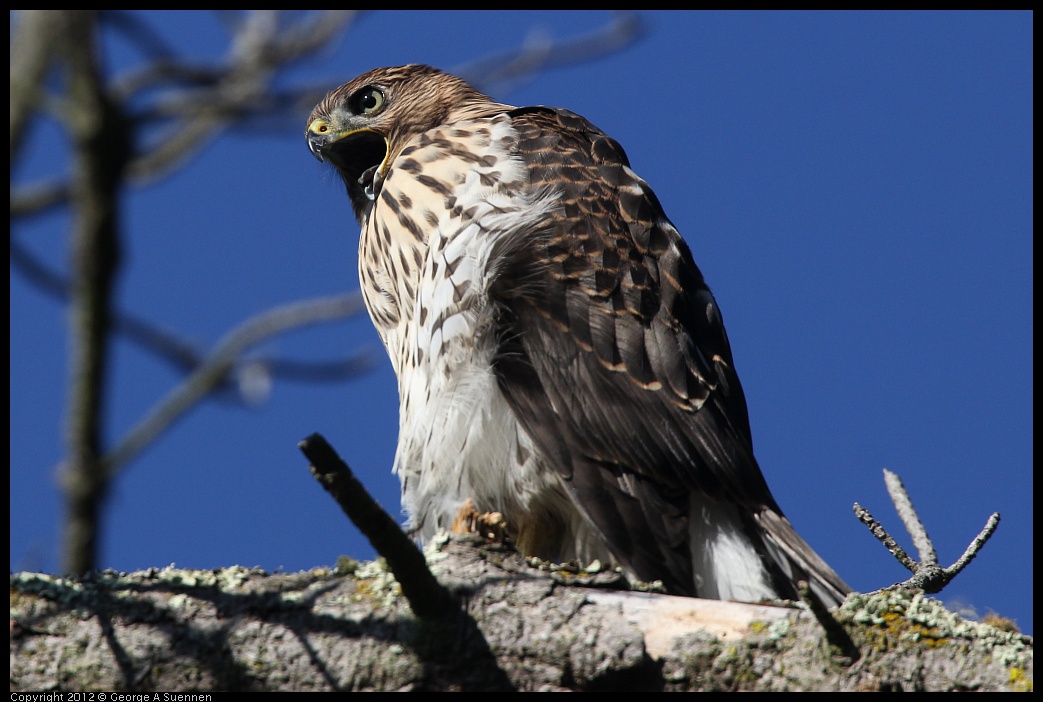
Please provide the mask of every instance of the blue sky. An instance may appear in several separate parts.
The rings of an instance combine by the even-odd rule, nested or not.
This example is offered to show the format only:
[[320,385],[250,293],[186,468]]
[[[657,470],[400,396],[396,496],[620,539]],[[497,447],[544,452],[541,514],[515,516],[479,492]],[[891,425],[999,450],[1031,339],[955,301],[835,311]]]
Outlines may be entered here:
[[[900,473],[945,565],[955,560],[994,510],[1004,517],[997,534],[941,599],[1014,618],[1025,632],[1032,632],[1032,22],[1028,13],[653,13],[642,14],[648,33],[636,45],[601,60],[545,71],[523,85],[492,87],[495,98],[513,104],[549,104],[578,111],[619,141],[687,240],[723,311],[750,410],[756,453],[776,498],[798,530],[856,590],[870,590],[905,578],[904,571],[851,515],[853,501],[868,507],[911,550],[885,491],[881,468]],[[276,384],[267,402],[249,409],[216,398],[201,405],[129,466],[114,485],[105,524],[102,565],[126,571],[167,564],[205,568],[239,564],[292,571],[333,563],[340,553],[370,559],[374,552],[310,476],[296,442],[321,431],[390,512],[398,514],[398,484],[390,472],[398,427],[394,374],[366,317],[280,337],[259,351],[323,360],[368,348],[377,360],[373,371],[352,382],[319,386]],[[303,139],[306,110],[286,133],[232,130],[172,177],[131,192],[124,211],[126,256],[118,293],[122,307],[209,348],[237,322],[280,303],[357,289],[357,231],[343,187],[308,152]],[[55,471],[62,457],[68,350],[64,307],[11,276],[11,569],[56,570],[60,507]],[[372,67],[417,61],[451,69],[541,35],[564,40],[609,21],[602,12],[377,12],[361,18],[335,50],[302,64],[287,76],[335,86]],[[124,341],[116,345],[106,436],[113,443],[180,380],[173,370]],[[191,57],[212,58],[224,47],[224,31],[210,13],[148,13],[167,40]],[[68,217],[52,214],[19,224],[12,233],[52,265],[65,266]],[[65,171],[60,139],[31,141],[17,179]]]

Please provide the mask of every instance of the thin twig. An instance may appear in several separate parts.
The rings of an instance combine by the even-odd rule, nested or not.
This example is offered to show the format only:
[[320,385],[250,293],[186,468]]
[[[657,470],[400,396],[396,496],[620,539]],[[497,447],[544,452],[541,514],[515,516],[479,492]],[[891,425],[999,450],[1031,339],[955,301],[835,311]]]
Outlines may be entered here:
[[1000,513],[993,513],[989,518],[983,530],[978,534],[958,560],[950,567],[954,575],[959,572],[969,564],[996,530],[1000,521]]
[[869,511],[856,502],[854,506],[854,511],[859,520],[869,528],[871,532],[899,562],[911,572],[916,573],[917,564],[895,541],[883,527],[872,515]]
[[925,529],[899,476],[895,473],[884,468],[884,474],[885,484],[897,512],[912,540],[923,566],[938,565],[938,558],[933,545]]
[[457,67],[450,71],[482,90],[489,91],[495,87],[499,91],[512,89],[522,82],[549,68],[574,65],[599,58],[617,52],[639,40],[645,34],[645,24],[635,12],[616,11],[609,22],[584,35],[562,40],[554,40],[547,36],[545,31],[538,29],[531,31],[526,41],[520,47],[479,59]]

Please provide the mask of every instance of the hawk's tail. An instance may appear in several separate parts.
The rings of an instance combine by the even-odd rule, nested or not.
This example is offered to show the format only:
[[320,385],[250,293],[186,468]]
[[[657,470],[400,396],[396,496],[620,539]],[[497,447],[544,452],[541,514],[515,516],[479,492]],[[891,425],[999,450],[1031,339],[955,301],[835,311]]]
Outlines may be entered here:
[[798,535],[786,517],[773,509],[764,509],[755,517],[763,533],[767,551],[784,576],[793,586],[795,596],[795,586],[798,581],[806,580],[814,594],[828,607],[835,607],[841,604],[851,589],[815,551]]

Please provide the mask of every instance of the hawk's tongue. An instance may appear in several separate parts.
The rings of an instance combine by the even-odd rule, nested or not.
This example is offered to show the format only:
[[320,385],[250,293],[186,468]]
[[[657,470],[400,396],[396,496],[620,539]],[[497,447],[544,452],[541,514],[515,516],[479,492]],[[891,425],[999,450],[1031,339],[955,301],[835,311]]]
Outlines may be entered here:
[[379,182],[375,182],[375,176],[378,166],[371,166],[364,171],[358,179],[358,183],[364,188],[365,193],[370,200],[374,200],[379,191]]

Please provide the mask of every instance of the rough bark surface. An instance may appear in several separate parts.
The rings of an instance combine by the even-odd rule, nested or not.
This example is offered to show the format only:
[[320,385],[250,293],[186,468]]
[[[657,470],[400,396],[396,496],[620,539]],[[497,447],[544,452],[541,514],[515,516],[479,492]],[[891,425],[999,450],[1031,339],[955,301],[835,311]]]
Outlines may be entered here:
[[427,548],[431,568],[464,605],[461,610],[421,619],[411,614],[395,581],[379,561],[291,574],[274,574],[236,567],[207,572],[160,568],[131,574],[103,572],[79,581],[26,572],[11,575],[11,690],[186,691],[245,690],[728,690],[1032,690],[1032,643],[1030,638],[959,618],[929,598],[906,592],[852,597],[834,614],[849,638],[848,642],[827,641],[823,628],[808,611],[792,606],[747,605],[617,590],[621,577],[611,572],[570,571],[529,562],[507,549],[456,537]]

